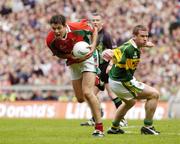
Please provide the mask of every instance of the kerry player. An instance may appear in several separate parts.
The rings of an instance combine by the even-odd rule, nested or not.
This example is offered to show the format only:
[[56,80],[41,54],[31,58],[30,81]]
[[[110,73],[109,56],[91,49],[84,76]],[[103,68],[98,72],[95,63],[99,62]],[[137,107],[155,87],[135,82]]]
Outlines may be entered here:
[[103,58],[107,61],[111,60],[110,61],[110,63],[107,69],[107,73],[110,69],[109,78],[110,76],[109,82],[110,88],[125,102],[117,109],[111,128],[106,132],[109,134],[123,134],[124,132],[119,126],[120,121],[131,107],[134,106],[136,99],[146,99],[145,108],[145,113],[144,126],[142,126],[141,131],[142,134],[146,134],[159,135],[159,131],[158,133],[153,126],[153,116],[155,112],[158,103],[159,93],[156,89],[143,83],[136,80],[134,76],[134,73],[137,67],[139,62],[140,62],[141,48],[146,47],[152,47],[153,43],[149,42],[148,39],[148,31],[146,27],[142,25],[138,25],[134,27],[133,32],[133,38],[128,41],[122,45],[113,50],[105,50],[103,53]]

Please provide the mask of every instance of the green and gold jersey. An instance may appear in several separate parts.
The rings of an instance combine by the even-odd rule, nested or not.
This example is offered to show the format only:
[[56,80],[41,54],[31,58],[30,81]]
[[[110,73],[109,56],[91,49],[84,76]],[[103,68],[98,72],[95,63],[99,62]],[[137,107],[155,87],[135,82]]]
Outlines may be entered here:
[[127,82],[125,81],[130,81],[132,79],[137,66],[140,60],[140,50],[137,46],[133,40],[134,39],[131,39],[122,45],[118,47],[113,50],[114,54],[113,61],[114,64],[111,70],[109,75],[111,79],[118,81]]

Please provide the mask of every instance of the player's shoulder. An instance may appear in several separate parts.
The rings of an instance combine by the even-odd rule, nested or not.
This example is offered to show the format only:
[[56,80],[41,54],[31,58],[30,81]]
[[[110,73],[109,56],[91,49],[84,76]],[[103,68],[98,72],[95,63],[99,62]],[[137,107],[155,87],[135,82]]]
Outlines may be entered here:
[[109,35],[111,34],[105,29],[107,28],[104,27],[101,29],[102,33]]
[[70,30],[74,31],[77,30],[81,30],[92,31],[93,29],[89,24],[87,20],[85,19],[82,20],[78,22],[69,22],[67,23],[70,29]]
[[107,31],[106,28],[104,28],[102,29],[102,33],[103,35],[105,40],[109,40],[110,39],[111,41],[112,37],[111,35],[110,32]]
[[123,50],[125,54],[131,57],[133,54],[135,50],[135,47],[133,43],[129,40],[130,41],[125,42],[123,46]]
[[47,34],[46,41],[47,45],[49,46],[54,39],[55,37],[55,35],[53,31],[51,31]]
[[107,29],[103,27],[98,33],[98,34],[103,35],[109,37],[110,35],[110,33],[106,30]]
[[133,47],[131,43],[128,42],[130,41],[127,41],[122,44],[123,45],[118,46],[118,50],[119,49],[124,52],[127,53],[131,51],[132,51]]

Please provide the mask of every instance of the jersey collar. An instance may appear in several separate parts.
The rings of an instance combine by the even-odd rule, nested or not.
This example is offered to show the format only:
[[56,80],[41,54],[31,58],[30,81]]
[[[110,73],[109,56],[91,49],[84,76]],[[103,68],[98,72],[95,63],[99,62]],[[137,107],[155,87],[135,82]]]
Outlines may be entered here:
[[132,39],[130,39],[130,43],[134,46],[132,47],[135,47],[137,50],[138,48],[134,40]]
[[65,40],[66,39],[69,32],[71,32],[70,28],[67,24],[66,27],[66,36],[63,38],[60,39]]
[[66,30],[67,34],[69,32],[71,32],[71,30],[69,26],[67,24],[66,26]]

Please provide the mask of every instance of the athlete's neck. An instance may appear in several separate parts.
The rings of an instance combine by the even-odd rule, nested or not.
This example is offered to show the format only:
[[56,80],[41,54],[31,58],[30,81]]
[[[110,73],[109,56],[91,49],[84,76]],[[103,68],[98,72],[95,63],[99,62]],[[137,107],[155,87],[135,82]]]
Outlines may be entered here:
[[67,36],[67,32],[66,31],[61,34],[62,35],[56,36],[59,38],[63,40],[64,38],[65,40]]
[[99,32],[104,28],[102,26],[98,28],[98,32]]
[[67,34],[66,30],[63,34],[62,38],[65,39],[67,35]]

